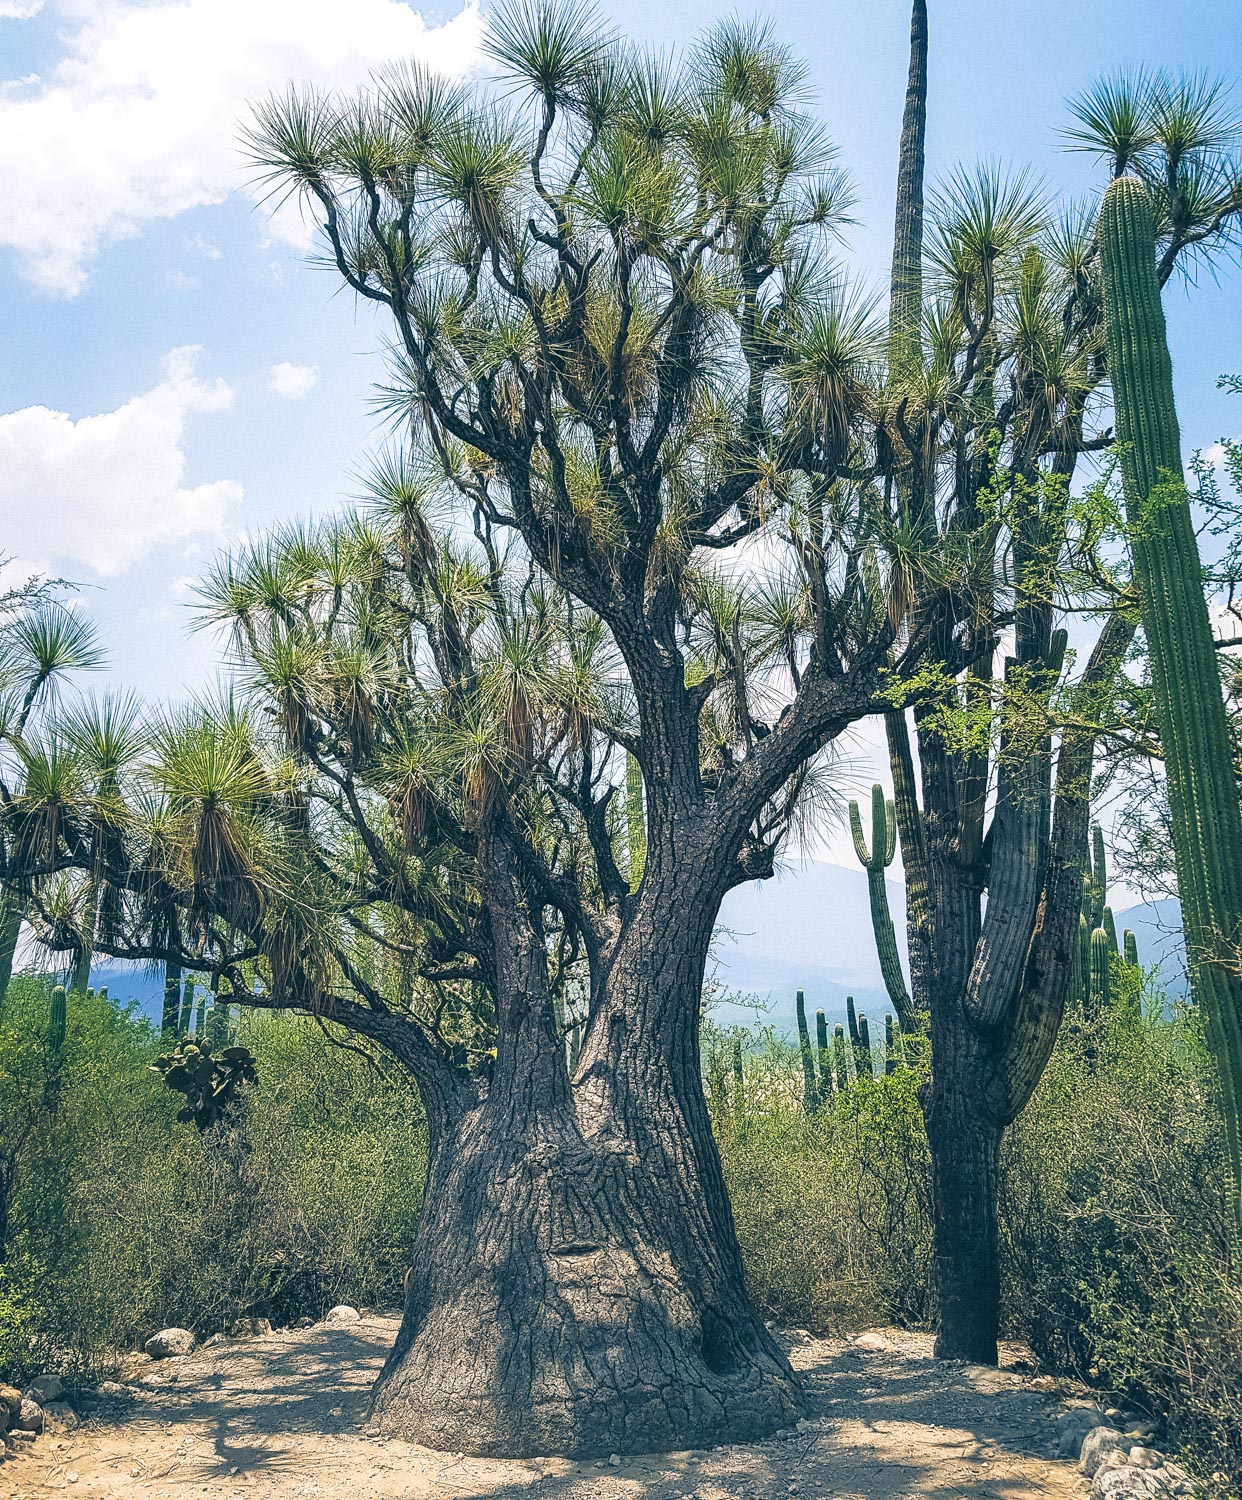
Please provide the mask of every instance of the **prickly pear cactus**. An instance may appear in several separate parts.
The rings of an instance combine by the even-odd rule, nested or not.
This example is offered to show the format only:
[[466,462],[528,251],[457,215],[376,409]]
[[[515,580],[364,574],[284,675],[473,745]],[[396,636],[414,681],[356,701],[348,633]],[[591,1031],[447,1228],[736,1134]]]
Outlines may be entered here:
[[205,1131],[218,1121],[230,1103],[235,1099],[242,1083],[253,1083],[257,1075],[253,1056],[245,1046],[226,1046],[215,1053],[210,1044],[185,1041],[174,1052],[157,1058],[151,1069],[163,1075],[167,1087],[185,1095],[186,1103],[176,1117],[183,1123],[194,1123],[200,1131]]

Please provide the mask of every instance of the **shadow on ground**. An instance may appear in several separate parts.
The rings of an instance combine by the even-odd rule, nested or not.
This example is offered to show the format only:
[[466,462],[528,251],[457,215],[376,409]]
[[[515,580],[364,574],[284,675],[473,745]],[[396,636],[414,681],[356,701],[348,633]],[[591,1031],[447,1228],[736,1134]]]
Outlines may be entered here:
[[799,1426],[765,1443],[625,1460],[618,1465],[549,1460],[507,1461],[453,1457],[405,1443],[368,1438],[364,1430],[369,1387],[397,1330],[395,1320],[369,1318],[347,1327],[320,1327],[218,1346],[193,1357],[154,1365],[126,1399],[99,1404],[82,1429],[42,1440],[31,1455],[0,1467],[0,1496],[34,1497],[70,1488],[77,1497],[224,1497],[258,1495],[305,1500],[545,1500],[776,1500],[780,1497],[852,1500],[1014,1500],[1085,1495],[1086,1485],[1069,1464],[1047,1458],[1058,1397],[1025,1373],[937,1363],[924,1336],[893,1332],[869,1335],[864,1343],[801,1339],[790,1352],[807,1381],[811,1407]]

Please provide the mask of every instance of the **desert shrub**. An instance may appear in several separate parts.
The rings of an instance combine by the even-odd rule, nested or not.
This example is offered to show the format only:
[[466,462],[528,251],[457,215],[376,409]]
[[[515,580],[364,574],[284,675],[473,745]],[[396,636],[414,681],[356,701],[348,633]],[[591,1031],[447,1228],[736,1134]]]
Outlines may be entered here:
[[22,1059],[23,1090],[0,1084],[0,1132],[34,1114],[15,1162],[7,1235],[0,1273],[0,1367],[15,1375],[51,1358],[82,1374],[105,1369],[115,1354],[161,1325],[179,1324],[205,1335],[251,1314],[283,1322],[320,1314],[335,1301],[391,1305],[397,1301],[420,1202],[425,1156],[422,1108],[404,1078],[356,1052],[331,1046],[311,1020],[279,1015],[246,1018],[241,1035],[258,1060],[258,1079],[224,1121],[201,1134],[175,1120],[179,1100],[148,1067],[159,1045],[151,1028],[98,997],[71,995],[66,1043],[54,1103],[40,1086],[47,986],[19,979],[11,987],[0,1028],[0,1058]]
[[1007,1142],[1002,1219],[1010,1322],[1047,1364],[1098,1382],[1117,1397],[1166,1419],[1212,1470],[1223,1470],[1242,1482],[1242,1287],[1238,1283],[1225,1176],[1226,1155],[1214,1081],[1197,1014],[1179,1009],[1170,1020],[1138,1017],[1133,1008],[1118,1013],[1101,1032],[1065,1027],[1042,1084]]
[[[808,1117],[801,1105],[801,1067],[795,1052],[766,1032],[746,1057],[743,1109],[720,1082],[711,1092],[714,1120],[752,1293],[767,1314],[780,1322],[822,1332],[838,1332],[887,1320],[917,1321],[927,1316],[930,1254],[927,1148],[915,1092],[918,1075],[907,1069],[854,1086]],[[709,1069],[724,1042],[709,1032],[707,1050]]]

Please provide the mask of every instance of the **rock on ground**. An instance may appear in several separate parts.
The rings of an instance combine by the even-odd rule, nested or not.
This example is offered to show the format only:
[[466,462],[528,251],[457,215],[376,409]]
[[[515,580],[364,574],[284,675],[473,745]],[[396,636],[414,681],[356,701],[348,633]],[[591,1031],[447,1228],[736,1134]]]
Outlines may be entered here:
[[1152,1500],[1156,1497],[1173,1496],[1176,1492],[1174,1487],[1160,1472],[1136,1468],[1127,1465],[1123,1467],[1106,1467],[1097,1472],[1092,1488],[1092,1496],[1099,1500]]
[[324,1322],[330,1325],[341,1325],[359,1323],[361,1315],[357,1309],[348,1305],[342,1304],[334,1307],[327,1313]]
[[154,1334],[144,1343],[144,1352],[153,1359],[157,1359],[188,1355],[194,1351],[195,1339],[193,1333],[183,1328],[169,1327]]
[[1110,1426],[1099,1425],[1089,1430],[1083,1440],[1080,1453],[1079,1470],[1090,1479],[1110,1459],[1119,1459],[1124,1463],[1130,1444],[1118,1431]]
[[930,1335],[880,1330],[884,1347],[790,1336],[792,1362],[805,1378],[809,1407],[803,1421],[765,1442],[651,1456],[606,1455],[600,1461],[475,1459],[365,1435],[369,1390],[400,1325],[394,1318],[367,1316],[339,1325],[283,1331],[278,1338],[232,1341],[153,1367],[159,1385],[139,1384],[88,1406],[90,1421],[75,1431],[32,1443],[2,1469],[0,1498],[43,1496],[71,1484],[75,1500],[439,1500],[465,1495],[475,1500],[743,1500],[828,1500],[907,1500],[913,1496],[1004,1496],[1004,1500],[1086,1500],[1087,1486],[1071,1464],[1044,1456],[1064,1408],[1055,1389],[1013,1364],[1014,1350],[1001,1370],[935,1360]]

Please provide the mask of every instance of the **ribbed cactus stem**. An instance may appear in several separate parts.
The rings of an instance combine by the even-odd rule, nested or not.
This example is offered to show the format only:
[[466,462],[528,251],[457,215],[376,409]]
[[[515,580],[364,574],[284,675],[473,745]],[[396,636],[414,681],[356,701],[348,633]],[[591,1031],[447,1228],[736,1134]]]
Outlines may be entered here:
[[1126,929],[1123,934],[1124,954],[1124,960],[1127,965],[1134,967],[1139,966],[1139,958],[1136,935],[1132,930]]
[[1110,906],[1105,906],[1102,915],[1101,926],[1107,935],[1112,951],[1115,955],[1120,952],[1114,915]]
[[815,1011],[816,1033],[816,1046],[820,1100],[822,1104],[827,1102],[833,1090],[834,1085],[832,1064],[827,1025],[825,1013],[821,1008]]
[[733,1104],[735,1114],[740,1117],[744,1111],[745,1101],[745,1082],[742,1043],[740,1036],[734,1036],[732,1045]]
[[803,1097],[804,1107],[808,1115],[815,1114],[819,1104],[819,1099],[814,1060],[807,1022],[804,993],[801,989],[796,994],[796,1016],[801,1064],[803,1073]]
[[866,1076],[870,1077],[874,1075],[873,1057],[867,1017],[864,1013],[860,1013],[858,1019],[858,1044],[856,1056],[856,1070],[859,1077]]
[[178,1031],[181,1036],[187,1036],[190,1031],[193,1010],[194,996],[194,981],[192,977],[187,976],[184,981],[181,1005],[178,1022]]
[[894,1018],[890,1015],[885,1017],[885,1074],[890,1075],[896,1070],[897,1060],[895,1048],[896,1040],[894,1024]]
[[1093,1015],[1100,1016],[1108,1010],[1111,1002],[1111,963],[1113,950],[1107,934],[1103,928],[1097,928],[1091,935],[1091,967],[1090,971],[1091,1007]]
[[846,1009],[848,1029],[851,1046],[855,1048],[859,1045],[859,1031],[855,1003],[852,995],[846,995]]
[[626,763],[626,815],[629,868],[629,882],[631,891],[636,891],[641,883],[645,867],[647,847],[642,774],[638,759],[632,754],[627,752]]
[[1168,344],[1156,265],[1155,224],[1150,192],[1139,179],[1122,175],[1106,189],[1099,218],[1108,365],[1113,390],[1131,554],[1151,664],[1154,703],[1167,775],[1173,841],[1192,990],[1204,1019],[1207,1039],[1220,1076],[1236,1219],[1242,1228],[1242,972],[1237,961],[1242,925],[1242,813],[1197,542],[1185,482]]
[[868,847],[857,802],[849,803],[849,818],[856,855],[866,872],[874,938],[882,975],[889,997],[904,1025],[913,1025],[914,1012],[902,972],[894,925],[888,901],[885,872],[894,859],[897,839],[897,819],[894,803],[886,801],[883,786],[875,784],[872,790],[872,840]]
[[53,1057],[58,1063],[65,1044],[67,1020],[67,999],[65,987],[59,985],[53,988],[51,997],[48,1036],[48,1046]]
[[1084,915],[1080,913],[1078,934],[1071,951],[1068,1002],[1076,1008],[1081,1009],[1086,998],[1089,973],[1089,929]]
[[849,1085],[848,1054],[844,1029],[841,1025],[837,1024],[834,1029],[833,1044],[834,1064],[837,1092],[845,1093]]
[[1101,925],[1107,898],[1107,863],[1102,828],[1097,824],[1092,827],[1091,867],[1089,874],[1089,889],[1086,907],[1089,930],[1093,931]]
[[166,964],[163,1002],[161,1017],[161,1032],[164,1037],[172,1037],[178,1029],[181,982],[181,966],[176,961],[170,960]]

